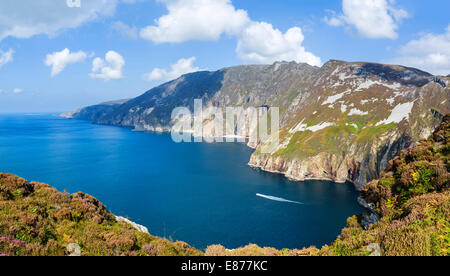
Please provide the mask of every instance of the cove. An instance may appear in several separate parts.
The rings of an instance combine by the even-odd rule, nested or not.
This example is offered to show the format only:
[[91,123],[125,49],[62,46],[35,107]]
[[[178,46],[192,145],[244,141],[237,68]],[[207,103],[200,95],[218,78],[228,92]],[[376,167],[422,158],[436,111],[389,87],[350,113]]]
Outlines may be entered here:
[[264,247],[287,248],[301,248],[314,245],[319,247],[334,240],[346,224],[346,218],[362,211],[357,203],[358,194],[350,183],[342,184],[320,181],[293,182],[279,175],[258,171],[247,166],[252,150],[243,144],[231,143],[208,144],[204,143],[174,143],[169,134],[160,134],[133,132],[124,128],[94,125],[84,121],[63,119],[49,114],[38,115],[2,114],[0,118],[0,172],[16,174],[29,180],[47,183],[61,191],[75,192],[82,191],[98,198],[116,215],[128,217],[137,223],[147,226],[151,234],[185,242],[200,249],[205,249],[208,245],[221,244],[228,248],[234,248],[254,243]]

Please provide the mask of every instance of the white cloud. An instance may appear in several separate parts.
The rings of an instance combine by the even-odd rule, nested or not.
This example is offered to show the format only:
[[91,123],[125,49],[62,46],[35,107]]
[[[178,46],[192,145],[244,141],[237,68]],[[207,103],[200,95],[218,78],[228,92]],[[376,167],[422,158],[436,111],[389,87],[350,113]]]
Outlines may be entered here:
[[13,61],[14,50],[12,49],[10,49],[6,52],[0,50],[0,68],[4,66],[6,64]]
[[69,49],[65,47],[65,49],[59,52],[55,52],[51,54],[48,54],[45,61],[45,64],[52,67],[51,75],[52,77],[57,75],[63,71],[67,65],[77,63],[85,60],[87,56],[86,52],[80,51],[72,53],[71,53]]
[[398,37],[397,31],[402,20],[408,17],[408,14],[404,9],[394,8],[395,0],[343,0],[342,7],[342,14],[338,15],[333,11],[331,11],[331,17],[324,17],[325,21],[331,26],[335,27],[342,26],[350,26],[356,28],[360,35],[368,38],[375,39],[383,38],[394,39]]
[[333,27],[339,27],[344,25],[344,23],[341,19],[334,17],[330,17],[332,18],[325,17],[325,20],[327,24]]
[[252,21],[245,10],[236,9],[230,0],[158,0],[167,6],[168,13],[156,20],[156,24],[143,28],[140,32],[140,36],[155,43],[179,43],[192,40],[217,40],[224,34],[235,36],[238,40],[237,53],[244,61],[260,63],[269,63],[282,60],[289,61],[306,62],[313,65],[321,65],[321,59],[306,51],[302,44],[304,37],[301,29],[297,27],[291,28],[285,34],[268,23]]
[[93,62],[92,72],[90,75],[91,78],[96,79],[102,79],[106,81],[119,79],[123,78],[123,73],[122,71],[125,64],[125,60],[121,55],[114,51],[108,51],[105,56],[105,61],[101,58],[95,58]]
[[189,1],[179,0],[159,0],[159,2],[164,3],[168,9],[168,13],[155,21],[156,25],[146,27],[141,30],[140,34],[142,38],[150,40],[156,43],[163,43],[167,42],[176,43],[184,42],[190,40],[217,40],[225,33],[231,35],[235,35],[239,33],[246,24],[250,21],[246,11],[242,10],[236,10],[230,0],[193,0]]
[[138,31],[136,27],[132,26],[130,26],[120,21],[113,23],[112,28],[114,31],[125,37],[133,39],[137,39],[138,37]]
[[0,3],[0,41],[7,37],[28,38],[35,35],[42,34],[52,36],[63,30],[78,27],[84,23],[106,16],[112,16],[119,0],[90,0],[82,1],[81,6],[76,8],[70,8],[67,2],[62,0],[58,1],[52,0],[19,0],[2,0]]
[[238,54],[243,60],[261,63],[272,63],[276,61],[290,61],[305,62],[311,65],[317,66],[321,66],[322,63],[320,58],[311,53],[306,51],[302,44],[304,40],[304,36],[301,29],[297,27],[293,27],[283,34],[280,30],[274,29],[272,25],[264,22],[253,23],[243,31],[239,38],[237,50]]
[[[24,92],[24,90],[20,88],[13,88],[15,89],[11,90],[13,94],[20,94],[20,93]],[[0,89],[0,95],[4,94],[8,94],[9,92],[3,89]]]
[[439,75],[446,75],[450,74],[450,24],[443,34],[434,34],[430,33],[422,35],[419,39],[413,40],[400,48],[400,57],[394,59],[393,62],[408,66],[414,67]]
[[164,69],[156,68],[150,73],[144,75],[144,80],[151,81],[167,81],[175,79],[185,74],[195,72],[203,70],[192,65],[196,60],[195,56],[187,59],[181,59],[175,64],[171,65],[171,72]]

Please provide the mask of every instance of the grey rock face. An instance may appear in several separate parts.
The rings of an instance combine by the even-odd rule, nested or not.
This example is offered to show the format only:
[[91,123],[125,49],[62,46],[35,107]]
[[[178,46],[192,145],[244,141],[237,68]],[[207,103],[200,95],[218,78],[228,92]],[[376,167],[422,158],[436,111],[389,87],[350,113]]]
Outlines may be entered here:
[[380,218],[378,214],[377,213],[376,206],[372,203],[367,203],[365,199],[361,197],[358,198],[358,202],[365,210],[366,208],[366,212],[363,213],[362,216],[361,224],[365,230],[369,230],[370,226],[378,222]]
[[377,213],[375,212],[377,211],[375,205],[372,203],[367,203],[365,199],[361,197],[358,197],[358,201],[357,199],[359,205],[369,211],[373,213]]
[[364,212],[362,215],[363,217],[361,221],[361,224],[365,230],[367,230],[371,227],[370,226],[378,222],[380,218],[379,217],[376,213],[368,212]]
[[66,250],[69,254],[69,256],[73,256],[77,257],[81,256],[81,248],[78,244],[74,243],[70,243],[66,248]]
[[148,228],[144,226],[137,224],[123,217],[117,216],[115,216],[116,221],[119,222],[123,222],[130,225],[138,231],[144,233],[149,234]]
[[367,251],[368,251],[372,253],[368,256],[378,257],[381,256],[381,249],[380,245],[376,243],[373,243],[367,246]]

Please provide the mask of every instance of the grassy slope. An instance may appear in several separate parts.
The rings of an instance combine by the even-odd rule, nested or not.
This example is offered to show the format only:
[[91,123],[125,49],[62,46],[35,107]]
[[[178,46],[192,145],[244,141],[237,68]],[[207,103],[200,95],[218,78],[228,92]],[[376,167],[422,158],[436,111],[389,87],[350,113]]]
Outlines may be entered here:
[[[450,116],[446,116],[442,125],[430,139],[402,152],[400,156],[392,160],[380,180],[369,183],[362,192],[362,196],[369,202],[374,204],[381,219],[368,230],[364,230],[360,223],[361,217],[355,216],[348,219],[348,225],[335,242],[319,250],[313,247],[300,250],[279,250],[251,245],[230,251],[219,245],[207,247],[205,255],[217,256],[234,255],[240,256],[327,255],[370,255],[367,246],[374,243],[379,245],[383,255],[450,255],[450,189],[449,156]],[[45,184],[30,182],[12,175],[0,174],[0,255],[67,255],[66,246],[72,242],[81,245],[83,255],[203,255],[203,253],[182,242],[173,242],[139,232],[126,224],[116,222],[113,215],[96,199],[88,195],[81,193],[70,195],[60,193]]]
[[126,223],[118,223],[113,215],[107,211],[104,205],[91,196],[81,193],[70,195],[61,193],[45,184],[27,181],[14,175],[0,174],[0,255],[67,255],[66,246],[71,243],[80,244],[83,255],[135,255],[146,256],[161,255],[165,256],[188,255],[201,255],[201,252],[182,242],[172,242],[143,233],[139,232]]

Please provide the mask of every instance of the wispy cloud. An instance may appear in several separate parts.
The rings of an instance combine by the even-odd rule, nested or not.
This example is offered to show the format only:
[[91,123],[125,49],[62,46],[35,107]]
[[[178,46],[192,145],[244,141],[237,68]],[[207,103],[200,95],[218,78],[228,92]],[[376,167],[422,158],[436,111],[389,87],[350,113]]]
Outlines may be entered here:
[[112,25],[112,29],[119,34],[125,37],[132,39],[137,39],[139,36],[137,27],[133,26],[130,26],[120,21],[116,22],[115,21]]
[[36,0],[6,1],[4,0],[0,2],[0,16],[1,20],[0,29],[0,41],[7,37],[25,38],[29,38],[35,35],[43,34],[53,36],[64,30],[78,27],[85,23],[104,17],[112,16],[114,14],[118,1],[114,0],[109,1],[101,0],[83,0],[77,8],[77,1],[66,1],[44,0],[34,1]]
[[1,50],[0,51],[0,68],[9,63],[13,61],[13,56],[15,52],[13,49],[9,49],[9,50],[5,52]]
[[196,59],[195,56],[187,59],[182,58],[175,64],[171,65],[171,69],[172,70],[168,71],[164,69],[156,68],[150,73],[143,75],[143,79],[147,81],[167,81],[175,79],[185,74],[195,72],[203,70],[193,65]]
[[391,61],[391,62],[418,68],[438,75],[446,75],[450,74],[450,25],[448,25],[444,33],[438,34],[431,33],[423,34],[419,39],[410,41],[399,49],[400,56]]

